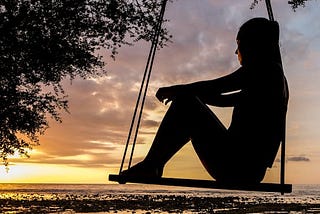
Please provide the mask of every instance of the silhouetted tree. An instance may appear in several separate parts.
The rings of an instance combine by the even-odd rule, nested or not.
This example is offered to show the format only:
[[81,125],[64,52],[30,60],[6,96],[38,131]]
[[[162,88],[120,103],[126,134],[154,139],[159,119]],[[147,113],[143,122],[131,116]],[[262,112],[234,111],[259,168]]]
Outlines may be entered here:
[[[39,143],[38,136],[44,133],[48,125],[48,116],[60,122],[59,110],[68,110],[67,98],[61,84],[61,80],[78,76],[84,78],[101,76],[106,72],[103,68],[104,64],[101,57],[97,53],[100,47],[110,51],[110,55],[113,59],[117,53],[117,49],[123,45],[130,45],[140,40],[150,41],[160,8],[161,0],[52,0],[48,1],[38,0],[0,0],[0,7],[0,101],[0,157],[3,161],[4,165],[8,165],[8,156],[17,153],[28,156],[27,151]],[[166,29],[162,29],[160,39],[160,47],[169,39]]]
[[[296,10],[299,6],[303,6],[303,7],[305,6],[305,2],[310,1],[311,0],[289,0],[288,3],[289,4],[290,4],[293,10]],[[261,0],[254,0],[251,6],[251,8],[254,8],[256,4],[258,4],[259,1],[263,1]]]
[[305,6],[305,2],[310,0],[291,0],[287,2],[290,4],[291,4],[291,5],[294,10],[298,8],[299,6],[303,6],[304,7]]

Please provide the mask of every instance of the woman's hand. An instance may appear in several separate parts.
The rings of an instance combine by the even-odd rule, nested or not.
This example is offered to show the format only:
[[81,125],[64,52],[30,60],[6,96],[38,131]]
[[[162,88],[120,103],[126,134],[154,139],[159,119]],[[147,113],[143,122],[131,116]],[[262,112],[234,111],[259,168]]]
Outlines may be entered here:
[[161,102],[164,102],[165,105],[174,99],[177,95],[183,91],[183,85],[174,85],[176,86],[165,87],[159,88],[156,94],[157,99]]

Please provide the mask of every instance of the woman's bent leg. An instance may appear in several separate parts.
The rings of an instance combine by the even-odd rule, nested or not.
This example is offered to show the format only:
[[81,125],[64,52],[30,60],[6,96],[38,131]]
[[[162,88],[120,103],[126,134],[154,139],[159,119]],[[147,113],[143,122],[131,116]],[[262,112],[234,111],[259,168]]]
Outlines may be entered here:
[[[218,142],[225,138],[227,130],[209,108],[200,101],[197,97],[185,96],[181,96],[174,101],[167,112],[159,128],[152,145],[145,159],[145,161],[153,162],[162,167],[167,163],[170,158],[188,142],[195,137],[199,135],[209,135],[217,141],[213,142],[207,142],[213,145],[217,145]],[[198,153],[197,149],[196,152],[202,157],[202,152]],[[206,151],[206,153],[210,153],[210,151]]]
[[125,173],[142,174],[151,174],[151,176],[161,176],[163,168],[170,158],[178,151],[191,139],[199,139],[203,136],[210,136],[210,139],[216,139],[213,141],[193,141],[193,144],[198,155],[205,167],[206,167],[206,161],[208,156],[213,157],[210,150],[203,150],[203,146],[199,146],[198,144],[202,143],[210,145],[210,148],[214,150],[217,145],[222,144],[218,141],[222,141],[226,136],[227,130],[209,108],[200,101],[197,97],[185,96],[180,96],[173,101],[160,125],[151,147],[145,159],[140,163],[130,169]]
[[218,181],[222,182],[239,183],[255,183],[259,182],[263,179],[266,167],[258,165],[250,158],[252,154],[247,153],[246,149],[241,146],[242,139],[232,139],[229,135],[227,130],[212,111],[196,97],[182,96],[173,101],[166,114],[160,126],[149,151],[145,159],[141,162],[123,173],[129,175],[152,177],[161,177],[164,166],[173,155],[178,151],[190,140],[200,160],[210,175]]

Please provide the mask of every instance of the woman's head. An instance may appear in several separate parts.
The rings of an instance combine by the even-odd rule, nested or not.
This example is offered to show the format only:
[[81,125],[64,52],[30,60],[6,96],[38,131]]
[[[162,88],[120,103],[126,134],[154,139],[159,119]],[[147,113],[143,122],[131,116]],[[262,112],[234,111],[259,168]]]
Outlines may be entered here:
[[238,34],[237,33],[238,51],[242,54],[240,55],[242,64],[255,63],[259,63],[263,61],[275,61],[279,62],[279,27],[278,23],[274,21],[270,21],[265,18],[253,18],[244,23],[240,28]]

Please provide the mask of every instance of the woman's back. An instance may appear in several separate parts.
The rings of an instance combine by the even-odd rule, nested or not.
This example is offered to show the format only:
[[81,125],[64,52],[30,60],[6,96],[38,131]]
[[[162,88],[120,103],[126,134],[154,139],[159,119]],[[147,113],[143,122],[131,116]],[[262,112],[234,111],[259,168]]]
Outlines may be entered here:
[[286,112],[286,108],[288,101],[287,84],[281,66],[275,63],[265,63],[265,64],[249,66],[243,66],[245,74],[243,80],[243,85],[239,102],[235,105],[232,118],[231,124],[228,130],[229,133],[234,142],[237,151],[255,158],[261,159],[261,161],[268,161],[268,166],[272,165],[273,160],[282,139],[283,133],[283,123],[285,119]]

